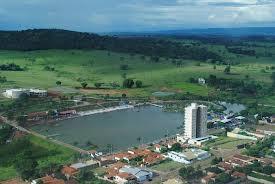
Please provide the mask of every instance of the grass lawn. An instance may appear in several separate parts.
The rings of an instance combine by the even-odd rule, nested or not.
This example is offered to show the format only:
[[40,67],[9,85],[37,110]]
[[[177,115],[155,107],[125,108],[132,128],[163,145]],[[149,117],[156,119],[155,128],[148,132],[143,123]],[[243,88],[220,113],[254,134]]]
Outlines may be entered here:
[[237,145],[248,143],[253,141],[249,140],[243,140],[227,137],[219,137],[219,138],[209,142],[204,145],[211,147],[215,147],[223,149],[232,149],[236,148]]
[[163,172],[167,172],[175,170],[180,168],[184,166],[184,164],[169,160],[168,160],[164,161],[164,162],[157,165],[152,166],[151,169]]
[[106,168],[102,167],[97,167],[99,168],[93,169],[93,172],[99,176],[104,176],[106,172]]
[[16,170],[12,167],[0,167],[0,181],[3,181],[11,179],[17,176]]
[[172,86],[173,88],[178,89],[185,93],[191,93],[196,95],[207,96],[209,96],[207,95],[215,90],[211,88],[208,88],[205,86],[200,85],[196,84],[189,83],[185,82],[181,82],[183,83],[176,84]]

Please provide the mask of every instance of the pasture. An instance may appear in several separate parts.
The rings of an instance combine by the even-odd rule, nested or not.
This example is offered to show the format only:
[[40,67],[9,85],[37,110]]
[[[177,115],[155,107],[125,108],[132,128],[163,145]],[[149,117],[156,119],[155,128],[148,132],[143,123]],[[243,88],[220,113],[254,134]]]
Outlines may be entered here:
[[[0,88],[3,89],[14,87],[26,87],[43,88],[47,89],[52,88],[56,88],[56,81],[62,81],[62,87],[75,88],[80,86],[83,81],[87,82],[89,87],[94,87],[94,83],[98,82],[107,84],[115,82],[121,85],[123,80],[123,74],[125,77],[143,81],[144,87],[140,89],[132,89],[128,90],[130,95],[150,96],[152,92],[166,90],[193,94],[205,96],[214,89],[195,84],[189,83],[189,77],[208,77],[211,73],[219,77],[238,79],[245,79],[248,75],[250,80],[254,80],[269,84],[271,83],[270,76],[272,72],[271,70],[263,72],[262,69],[272,65],[269,61],[265,62],[264,58],[259,58],[257,64],[252,60],[248,62],[249,58],[240,59],[241,64],[232,67],[230,76],[223,73],[225,66],[219,65],[214,69],[212,64],[202,63],[199,66],[197,61],[183,61],[183,65],[179,67],[162,58],[158,63],[154,63],[147,57],[142,57],[138,55],[131,55],[119,53],[115,53],[104,51],[72,50],[44,50],[42,51],[19,52],[13,51],[0,51],[0,64],[13,63],[20,65],[26,71],[1,71],[0,75],[6,77],[8,82],[0,84]],[[128,65],[129,69],[125,70],[121,70],[120,65]],[[53,71],[45,70],[46,65],[55,69]],[[90,93],[86,91],[88,95],[94,92]]]

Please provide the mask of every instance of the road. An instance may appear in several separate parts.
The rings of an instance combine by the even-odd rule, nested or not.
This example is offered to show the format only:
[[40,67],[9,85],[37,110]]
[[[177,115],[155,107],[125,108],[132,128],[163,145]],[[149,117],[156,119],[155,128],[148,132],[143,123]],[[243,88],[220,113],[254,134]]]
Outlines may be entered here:
[[7,120],[8,119],[2,116],[0,116],[0,117],[3,121],[5,123],[10,125],[11,126],[12,126],[18,130],[24,132],[38,137],[51,142],[57,144],[71,149],[75,151],[80,153],[89,154],[87,150],[84,150],[82,149],[69,144],[56,140],[40,134],[36,132],[29,130],[26,129],[26,128],[19,126],[18,126],[16,122]]

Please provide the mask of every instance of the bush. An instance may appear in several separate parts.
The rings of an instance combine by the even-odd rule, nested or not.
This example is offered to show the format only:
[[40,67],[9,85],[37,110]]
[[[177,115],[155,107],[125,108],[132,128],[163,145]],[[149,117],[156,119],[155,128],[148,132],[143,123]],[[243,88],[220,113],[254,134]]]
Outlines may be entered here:
[[136,82],[136,86],[137,88],[141,88],[143,84],[142,81],[138,80]]
[[122,64],[121,66],[120,64],[120,70],[128,70],[129,68],[130,67],[126,64]]
[[123,82],[123,87],[126,88],[132,88],[134,84],[134,83],[133,79],[125,79]]

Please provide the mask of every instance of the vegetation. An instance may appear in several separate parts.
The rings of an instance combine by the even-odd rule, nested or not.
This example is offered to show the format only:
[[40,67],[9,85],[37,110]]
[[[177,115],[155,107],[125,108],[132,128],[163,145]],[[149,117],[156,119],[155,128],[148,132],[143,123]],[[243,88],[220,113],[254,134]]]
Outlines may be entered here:
[[179,175],[184,179],[192,179],[201,177],[203,174],[201,170],[198,170],[191,166],[186,166],[188,167],[184,167],[179,170]]
[[[205,61],[209,59],[216,61],[220,61],[223,59],[218,54],[201,47],[191,47],[167,40],[151,38],[120,38],[105,36],[100,36],[95,34],[74,32],[72,31],[39,29],[41,30],[11,31],[0,31],[0,49],[5,50],[22,50],[26,51],[33,50],[60,49],[86,49],[105,50],[119,52],[141,54],[149,56],[153,58],[165,57],[172,58],[177,58],[199,60]],[[160,59],[152,59],[157,63]]]
[[244,167],[236,167],[235,170],[257,178],[265,179],[269,181],[275,181],[275,179],[270,180],[272,177],[270,175],[275,172],[275,168],[270,165],[264,166],[259,162],[258,161],[254,161],[253,164],[248,165]]
[[37,178],[38,176],[42,176],[51,171],[56,169],[57,171],[60,167],[60,165],[70,162],[73,157],[74,153],[72,150],[62,147],[58,146],[54,144],[33,136],[29,136],[17,140],[13,140],[10,144],[5,144],[0,146],[0,161],[1,169],[6,168],[8,172],[0,173],[0,178],[6,178],[7,174],[10,178],[11,177],[18,173],[23,179],[28,179]]
[[214,157],[216,158],[212,159],[211,164],[214,165],[218,164],[218,163],[222,162],[222,157],[217,158],[219,157]]
[[23,71],[23,70],[19,65],[12,63],[8,64],[4,64],[0,65],[0,70],[5,71]]
[[257,143],[253,145],[248,147],[244,153],[250,156],[259,157],[265,157],[263,156],[268,155],[275,156],[274,152],[271,149],[271,145],[272,147],[274,140],[275,142],[275,136],[271,136],[270,138],[264,139],[262,142],[261,140],[257,141]]
[[216,179],[215,184],[221,184],[228,183],[234,179],[229,175],[231,174],[226,173],[222,173],[220,174],[216,177]]
[[7,125],[3,125],[2,129],[1,127],[0,130],[0,146],[6,144],[7,141],[11,136],[13,132],[13,130],[11,126]]

